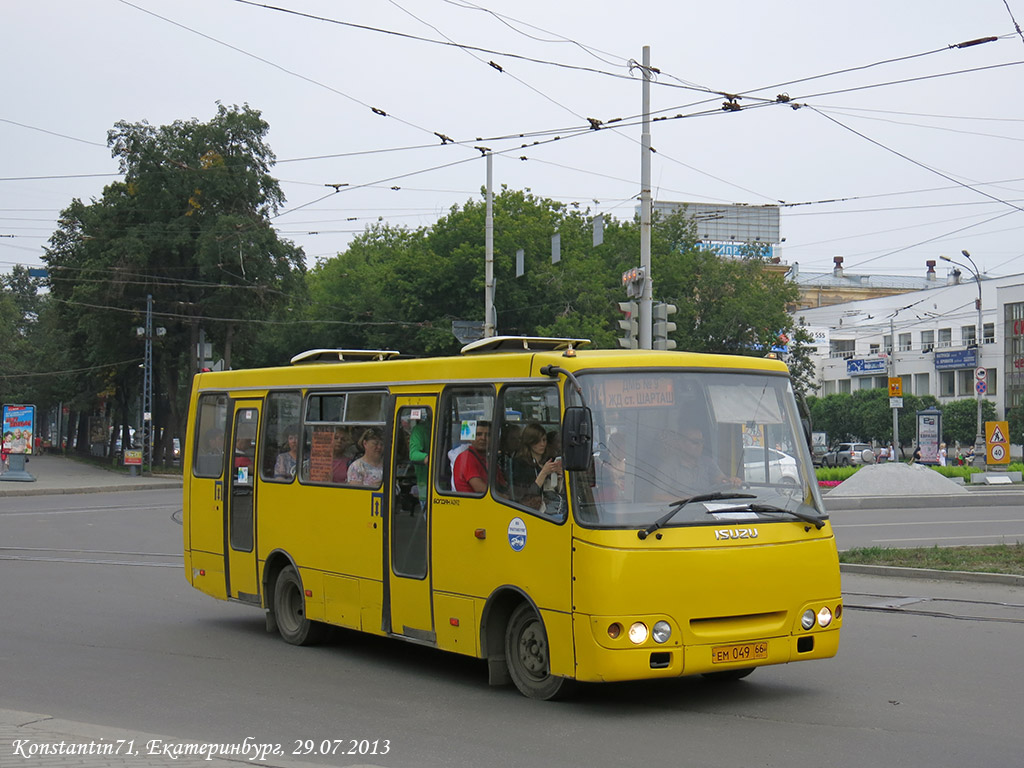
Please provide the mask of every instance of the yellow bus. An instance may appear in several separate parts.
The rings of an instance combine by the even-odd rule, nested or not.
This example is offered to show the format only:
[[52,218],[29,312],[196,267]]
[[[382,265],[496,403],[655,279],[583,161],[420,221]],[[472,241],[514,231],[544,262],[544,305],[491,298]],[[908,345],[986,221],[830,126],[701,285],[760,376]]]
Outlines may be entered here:
[[485,659],[491,684],[513,683],[527,696],[546,700],[564,694],[574,682],[625,681],[701,674],[724,679],[741,679],[758,666],[832,657],[838,649],[842,612],[837,546],[815,480],[805,432],[785,365],[774,359],[635,350],[586,350],[587,340],[495,336],[467,345],[457,357],[403,360],[394,351],[314,350],[295,356],[290,366],[198,374],[192,386],[184,484],[184,548],[186,577],[194,587],[215,597],[250,604],[266,611],[267,627],[295,645],[316,642],[330,624]]

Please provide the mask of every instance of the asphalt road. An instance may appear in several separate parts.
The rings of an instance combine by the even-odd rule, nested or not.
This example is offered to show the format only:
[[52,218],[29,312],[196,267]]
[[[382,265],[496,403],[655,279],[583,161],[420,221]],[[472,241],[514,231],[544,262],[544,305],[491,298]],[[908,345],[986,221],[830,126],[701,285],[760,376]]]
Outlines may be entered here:
[[[844,574],[845,626],[839,655],[833,660],[760,669],[745,681],[728,685],[697,679],[586,687],[568,702],[544,703],[525,699],[511,688],[488,688],[484,662],[339,630],[320,648],[295,648],[266,633],[260,611],[214,600],[190,589],[181,572],[177,491],[146,492],[7,498],[0,505],[0,710],[39,712],[76,722],[89,734],[97,724],[182,742],[255,740],[281,745],[285,756],[268,763],[282,766],[294,761],[337,766],[587,766],[593,768],[628,765],[747,766],[1005,766],[1019,764],[1024,745],[1018,717],[1024,670],[1018,659],[1024,614],[1024,587],[899,580]],[[378,754],[324,756],[313,753],[332,740],[377,742]],[[0,740],[0,767],[62,764],[25,761]],[[192,767],[211,763],[196,759],[159,763]],[[108,763],[79,758],[81,768],[106,768]]]
[[894,507],[886,509],[843,509],[829,511],[839,550],[875,546],[894,548],[989,545],[1024,542],[1024,505],[1008,504],[985,506],[953,506],[955,501],[923,507],[899,507],[899,499],[894,499]]

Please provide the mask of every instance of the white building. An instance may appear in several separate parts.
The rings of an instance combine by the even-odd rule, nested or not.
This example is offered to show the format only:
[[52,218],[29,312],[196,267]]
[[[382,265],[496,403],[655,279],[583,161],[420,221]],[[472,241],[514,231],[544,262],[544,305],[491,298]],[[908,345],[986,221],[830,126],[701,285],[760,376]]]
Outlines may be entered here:
[[[976,396],[977,368],[985,368],[984,397],[995,403],[999,419],[1005,418],[1006,411],[1024,400],[1024,274],[998,278],[965,279],[959,270],[952,270],[947,280],[923,290],[797,311],[792,314],[815,336],[818,396],[887,386],[889,375],[902,378],[903,394],[934,395],[942,402]],[[981,328],[977,306],[980,288]]]

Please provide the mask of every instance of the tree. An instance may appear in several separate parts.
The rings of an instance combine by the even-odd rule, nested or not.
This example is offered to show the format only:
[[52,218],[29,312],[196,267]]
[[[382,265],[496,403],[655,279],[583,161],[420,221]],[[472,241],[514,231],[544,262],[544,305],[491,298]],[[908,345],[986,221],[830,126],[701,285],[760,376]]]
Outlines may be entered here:
[[693,223],[681,212],[656,220],[652,232],[652,267],[655,277],[655,296],[677,306],[675,339],[679,349],[697,352],[762,355],[780,342],[780,334],[791,336],[795,323],[784,307],[796,300],[799,289],[780,272],[769,271],[767,262],[753,251],[751,257],[738,259],[724,258],[696,244]]
[[45,256],[51,294],[59,309],[60,325],[72,345],[97,370],[82,380],[82,397],[89,399],[113,385],[123,411],[140,390],[138,367],[145,342],[134,331],[143,324],[148,294],[154,298],[154,326],[165,328],[167,334],[154,339],[155,427],[170,427],[165,437],[182,436],[187,391],[195,365],[195,349],[202,328],[230,364],[233,356],[244,362],[248,348],[266,322],[294,301],[301,304],[303,263],[301,251],[276,235],[269,221],[284,199],[277,181],[268,174],[274,158],[264,139],[269,128],[256,109],[219,106],[211,122],[179,121],[167,126],[120,122],[108,133],[108,142],[125,178],[106,187],[100,199],[87,204],[75,199],[65,210]]
[[[344,253],[318,264],[309,274],[310,308],[306,317],[313,321],[310,337],[319,341],[334,340],[324,346],[390,347],[411,355],[456,353],[459,344],[452,333],[452,320],[484,321],[485,205],[471,200],[461,207],[455,207],[431,227],[417,230],[377,225],[358,236]],[[596,346],[615,346],[614,318],[622,266],[608,267],[616,258],[612,247],[591,248],[588,219],[581,213],[525,192],[504,189],[494,198],[494,238],[497,329],[502,334],[580,336],[592,339]],[[554,266],[550,261],[552,232],[560,233],[562,261]],[[515,275],[515,251],[521,248],[526,252],[526,269],[521,278]]]
[[[941,406],[942,414],[942,439],[949,444],[974,445],[977,433],[977,400],[973,398],[962,398],[947,403]],[[996,419],[996,410],[994,405],[990,400],[982,399],[982,422]]]
[[[347,251],[318,265],[310,274],[311,308],[307,318],[324,322],[310,335],[318,340],[331,336],[355,346],[387,346],[411,354],[452,353],[459,347],[451,333],[452,319],[484,321],[485,204],[471,200],[426,229],[412,230],[376,225],[355,239]],[[610,222],[605,226],[605,244],[593,247],[589,213],[527,192],[504,189],[494,198],[494,237],[497,333],[590,338],[598,348],[617,348],[617,302],[624,298],[620,274],[637,263],[639,255],[639,222]],[[652,254],[656,298],[679,306],[675,339],[680,350],[763,355],[793,324],[783,308],[797,290],[779,274],[768,273],[762,259],[724,259],[695,247],[691,225],[681,213],[655,221]],[[551,264],[551,236],[559,233],[562,261]],[[521,248],[525,253],[525,274],[516,276],[514,255]]]

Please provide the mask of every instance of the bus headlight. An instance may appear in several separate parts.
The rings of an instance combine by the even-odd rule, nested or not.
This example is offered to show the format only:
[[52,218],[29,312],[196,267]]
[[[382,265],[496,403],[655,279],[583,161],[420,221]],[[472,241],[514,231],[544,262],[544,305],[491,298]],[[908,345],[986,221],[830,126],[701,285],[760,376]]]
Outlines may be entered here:
[[820,627],[825,628],[832,622],[832,611],[826,606],[820,609],[817,615],[817,621]]
[[635,622],[630,627],[628,635],[631,642],[637,645],[639,645],[645,642],[648,636],[648,627],[642,622]]
[[804,630],[809,630],[814,626],[815,620],[815,613],[812,609],[808,609],[802,614],[801,621],[801,625]]
[[670,624],[664,620],[660,620],[654,624],[652,631],[652,637],[656,643],[662,644],[666,642],[670,639],[672,633],[672,629]]

